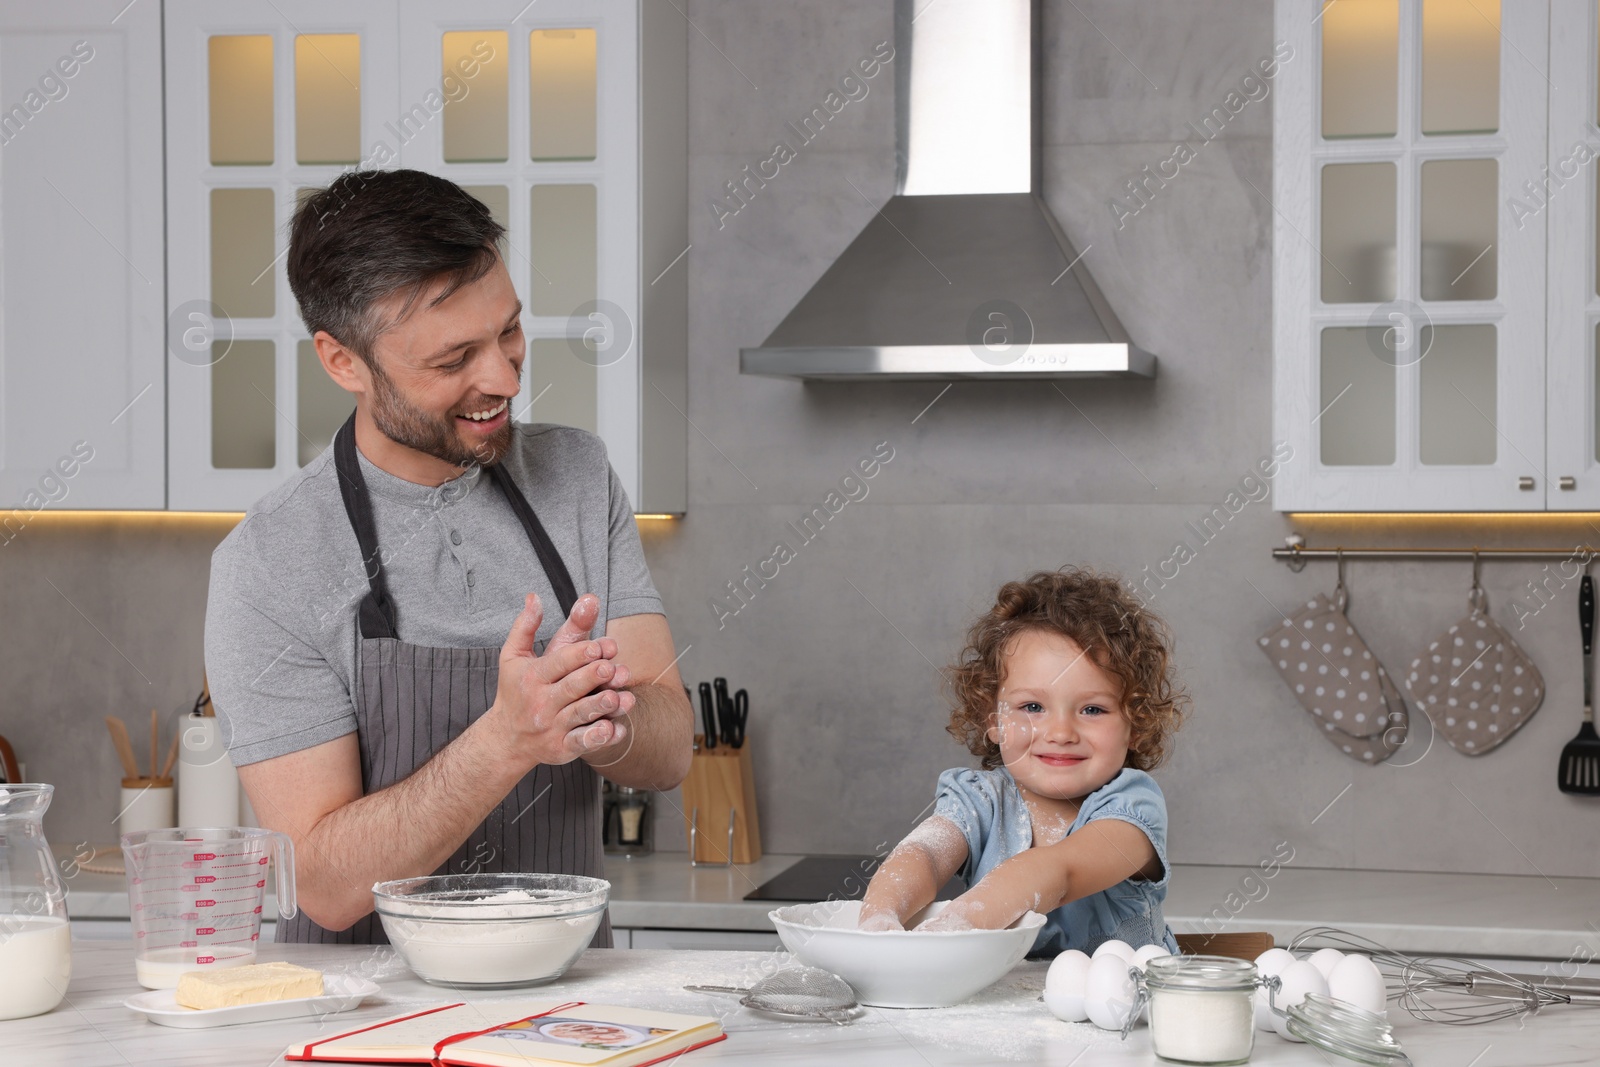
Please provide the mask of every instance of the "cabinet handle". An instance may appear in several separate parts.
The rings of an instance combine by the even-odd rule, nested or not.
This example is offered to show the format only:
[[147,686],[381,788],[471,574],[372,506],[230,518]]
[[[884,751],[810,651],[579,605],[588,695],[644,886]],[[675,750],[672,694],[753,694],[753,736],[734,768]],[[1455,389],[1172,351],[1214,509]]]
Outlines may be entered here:
[[1558,481],[1558,485],[1561,490],[1574,490],[1576,486],[1576,479],[1572,476],[1561,476]]
[[1535,478],[1531,476],[1521,476],[1518,481],[1518,486],[1520,490],[1529,491],[1534,490],[1536,483]]

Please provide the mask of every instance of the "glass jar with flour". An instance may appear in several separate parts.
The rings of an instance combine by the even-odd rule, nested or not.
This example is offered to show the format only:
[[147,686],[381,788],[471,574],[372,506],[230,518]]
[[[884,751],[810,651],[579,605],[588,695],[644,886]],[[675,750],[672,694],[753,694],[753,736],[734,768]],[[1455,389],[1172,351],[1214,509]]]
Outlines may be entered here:
[[1254,1040],[1253,996],[1259,981],[1255,965],[1250,961],[1214,956],[1155,956],[1146,966],[1144,983],[1148,998],[1152,1045],[1159,1058],[1182,1064],[1215,1065],[1243,1064],[1249,1060]]

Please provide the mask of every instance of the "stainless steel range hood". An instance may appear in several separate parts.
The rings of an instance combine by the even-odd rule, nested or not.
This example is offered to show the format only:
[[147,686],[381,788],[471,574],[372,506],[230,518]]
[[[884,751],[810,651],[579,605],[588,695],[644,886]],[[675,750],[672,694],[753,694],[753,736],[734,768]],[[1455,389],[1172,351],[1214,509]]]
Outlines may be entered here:
[[1155,376],[1156,357],[1134,346],[1089,273],[1088,263],[1068,241],[1040,195],[1038,0],[896,0],[897,191],[760,347],[741,349],[741,373],[820,380],[1052,379]]

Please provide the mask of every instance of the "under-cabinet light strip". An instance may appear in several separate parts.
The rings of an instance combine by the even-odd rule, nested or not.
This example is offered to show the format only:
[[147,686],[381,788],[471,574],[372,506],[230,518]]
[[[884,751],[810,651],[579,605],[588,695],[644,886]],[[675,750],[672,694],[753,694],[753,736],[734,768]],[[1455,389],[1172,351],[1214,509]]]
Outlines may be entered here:
[[[73,520],[142,520],[165,521],[171,520],[192,521],[229,521],[236,524],[245,517],[245,512],[179,511],[129,509],[125,510],[63,510],[40,512],[20,508],[0,511],[0,518],[10,515],[24,516],[27,522]],[[683,513],[635,513],[634,518],[638,521],[674,520],[683,518]]]

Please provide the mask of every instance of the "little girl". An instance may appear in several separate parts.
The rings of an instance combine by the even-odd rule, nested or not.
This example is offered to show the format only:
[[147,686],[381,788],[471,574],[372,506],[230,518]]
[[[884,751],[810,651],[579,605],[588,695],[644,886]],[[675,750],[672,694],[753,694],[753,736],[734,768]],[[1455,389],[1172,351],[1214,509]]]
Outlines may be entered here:
[[957,703],[947,730],[980,758],[982,770],[952,769],[940,774],[934,814],[914,829],[887,858],[866,891],[860,923],[862,930],[895,931],[934,900],[938,888],[957,872],[971,888],[918,930],[1005,928],[1031,909],[1047,915],[1031,954],[1051,956],[1071,947],[1089,952],[1108,939],[1178,948],[1161,912],[1169,875],[1166,852],[1167,815],[1162,793],[1147,771],[1164,761],[1169,736],[1181,720],[1188,698],[1173,680],[1166,629],[1116,579],[1070,568],[1003,585],[991,610],[973,625],[951,679]]

